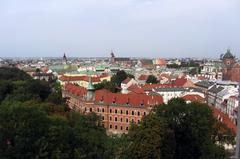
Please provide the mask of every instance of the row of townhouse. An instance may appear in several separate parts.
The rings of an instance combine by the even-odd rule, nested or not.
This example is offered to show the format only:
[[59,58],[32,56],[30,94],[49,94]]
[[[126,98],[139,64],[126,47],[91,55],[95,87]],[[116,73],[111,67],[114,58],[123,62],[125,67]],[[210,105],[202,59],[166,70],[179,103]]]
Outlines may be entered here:
[[238,90],[238,86],[229,87],[229,86],[226,87],[218,85],[214,85],[213,87],[208,90],[208,104],[211,106],[213,106],[228,116],[232,121],[236,122],[237,116],[237,108],[239,104],[239,101],[238,96],[239,94]]

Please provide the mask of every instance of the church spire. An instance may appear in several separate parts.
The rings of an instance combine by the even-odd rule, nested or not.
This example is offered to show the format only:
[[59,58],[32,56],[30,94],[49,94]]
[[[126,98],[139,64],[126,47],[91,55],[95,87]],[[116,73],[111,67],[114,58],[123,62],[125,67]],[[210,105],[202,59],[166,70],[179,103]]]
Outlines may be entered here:
[[90,75],[89,78],[88,86],[87,90],[92,90],[90,91],[94,90],[95,90],[95,89],[92,83],[92,79]]
[[64,52],[63,59],[62,60],[63,64],[67,64],[67,58],[65,53]]
[[95,97],[95,92],[94,94],[95,89],[92,83],[92,79],[90,75],[89,77],[89,80],[87,90],[87,101],[93,101]]

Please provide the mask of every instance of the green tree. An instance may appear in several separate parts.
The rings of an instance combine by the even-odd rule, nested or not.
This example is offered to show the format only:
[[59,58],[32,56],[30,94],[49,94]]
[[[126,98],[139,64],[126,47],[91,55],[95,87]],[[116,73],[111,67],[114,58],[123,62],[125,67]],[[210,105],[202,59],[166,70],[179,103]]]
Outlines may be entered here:
[[109,90],[109,91],[114,93],[117,92],[116,84],[114,82],[110,81],[107,81],[105,80],[100,83],[94,85],[94,87],[96,90],[105,89]]
[[158,82],[157,78],[153,75],[149,75],[147,81],[146,79],[146,83],[150,83],[154,84],[158,83]]
[[146,159],[159,159],[164,158],[169,159],[173,158],[175,145],[174,134],[172,130],[168,127],[167,123],[164,118],[161,118],[154,113],[150,113],[149,115],[145,117],[139,126],[135,125],[132,125],[128,136],[129,140],[128,141],[129,145],[125,147],[123,154],[123,158],[130,159],[139,159],[137,158]]
[[136,124],[129,132],[129,143],[127,148],[126,146],[126,151],[127,157],[123,155],[126,158],[142,158],[181,159],[223,159],[227,158],[227,153],[222,146],[225,144],[234,144],[234,136],[231,130],[215,119],[211,110],[206,104],[194,103],[187,104],[183,99],[173,99],[168,102],[168,104],[163,104],[154,108],[152,113],[151,113],[145,117],[138,127]]
[[23,71],[16,68],[7,68],[4,67],[0,68],[0,80],[27,80],[31,79],[30,75],[29,75]]
[[4,80],[0,80],[0,103],[5,99],[7,95],[11,93],[13,89],[12,86],[11,82]]
[[111,81],[112,82],[116,84],[118,86],[120,86],[123,80],[125,80],[128,76],[126,72],[122,70],[120,71],[119,71],[114,75],[112,76]]
[[39,105],[34,102],[27,103],[29,102],[21,103],[17,102],[14,102],[6,104],[0,106],[0,159],[12,159],[16,158],[20,159],[31,158],[50,158],[55,159],[61,158],[68,159],[93,158],[91,159],[104,158],[113,158],[112,154],[113,150],[109,146],[110,139],[106,134],[105,130],[102,126],[100,118],[95,114],[82,115],[76,112],[66,112],[63,114],[57,113],[56,108],[53,112],[50,105],[46,110],[47,105],[43,103]]

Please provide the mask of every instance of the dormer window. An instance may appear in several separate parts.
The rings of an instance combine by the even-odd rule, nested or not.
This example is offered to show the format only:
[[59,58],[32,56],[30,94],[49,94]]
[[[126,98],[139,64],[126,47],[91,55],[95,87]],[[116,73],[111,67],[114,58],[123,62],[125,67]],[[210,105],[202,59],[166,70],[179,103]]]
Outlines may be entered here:
[[129,105],[130,101],[130,99],[128,97],[126,104],[127,105]]
[[114,97],[113,102],[114,105],[116,102],[116,97]]
[[144,106],[144,100],[142,100],[140,104],[142,106]]
[[104,100],[104,96],[102,96],[100,100],[102,103]]

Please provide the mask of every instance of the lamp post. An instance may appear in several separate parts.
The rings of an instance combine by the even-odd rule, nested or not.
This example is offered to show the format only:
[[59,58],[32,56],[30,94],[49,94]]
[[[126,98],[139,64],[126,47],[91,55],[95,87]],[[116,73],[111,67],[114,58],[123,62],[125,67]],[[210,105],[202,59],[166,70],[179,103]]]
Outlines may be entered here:
[[240,159],[240,82],[239,84],[238,93],[239,91],[238,99],[239,103],[237,104],[239,105],[238,108],[237,125],[237,134],[236,149],[236,155],[235,153],[236,158],[234,159]]

